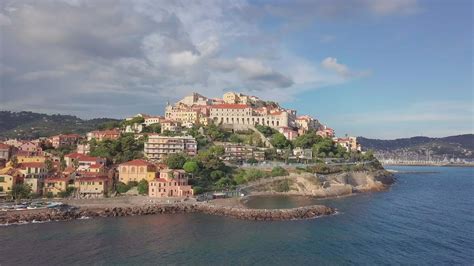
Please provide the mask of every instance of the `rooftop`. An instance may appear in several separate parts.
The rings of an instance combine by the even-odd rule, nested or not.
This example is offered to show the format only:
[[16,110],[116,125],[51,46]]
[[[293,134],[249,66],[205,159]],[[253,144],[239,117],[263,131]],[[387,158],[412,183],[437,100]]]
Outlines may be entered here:
[[211,105],[211,109],[242,109],[249,108],[250,106],[243,104],[217,104],[212,106]]

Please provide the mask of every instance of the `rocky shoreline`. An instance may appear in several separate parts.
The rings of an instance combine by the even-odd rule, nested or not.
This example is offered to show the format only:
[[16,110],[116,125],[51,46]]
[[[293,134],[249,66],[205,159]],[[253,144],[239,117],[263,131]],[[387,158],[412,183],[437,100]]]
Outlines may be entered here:
[[238,208],[218,206],[202,203],[194,203],[190,204],[180,203],[178,204],[162,204],[128,207],[100,208],[86,208],[56,209],[29,210],[21,211],[8,211],[0,214],[0,224],[4,225],[25,223],[55,221],[64,221],[87,218],[108,217],[116,217],[150,215],[184,213],[202,213],[212,215],[228,217],[245,220],[264,221],[282,221],[306,219],[310,219],[325,215],[331,215],[337,211],[333,208],[320,205],[315,205],[289,209],[258,209]]

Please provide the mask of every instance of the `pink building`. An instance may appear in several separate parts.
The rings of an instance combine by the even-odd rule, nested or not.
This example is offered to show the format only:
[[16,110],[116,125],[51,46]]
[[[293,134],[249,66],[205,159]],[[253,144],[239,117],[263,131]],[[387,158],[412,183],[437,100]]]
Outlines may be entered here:
[[74,161],[77,161],[78,164],[81,168],[85,169],[90,167],[93,165],[105,165],[106,161],[106,159],[101,157],[96,157],[85,155],[78,153],[71,153],[64,156],[64,160],[65,160],[67,166],[72,166],[74,165]]
[[192,187],[188,183],[188,178],[186,175],[184,170],[165,169],[165,170],[160,171],[160,177],[150,182],[149,183],[149,196],[162,198],[163,197],[186,197],[193,196],[193,191]]
[[61,135],[57,135],[50,138],[50,142],[51,142],[53,147],[56,148],[63,146],[71,146],[76,145],[81,138],[81,136],[77,134],[59,134]]
[[89,141],[93,139],[95,139],[98,141],[102,141],[106,139],[115,140],[119,138],[121,133],[119,129],[113,129],[109,130],[105,130],[101,131],[98,130],[87,133],[87,140]]
[[288,127],[281,127],[278,129],[280,133],[284,135],[288,140],[292,140],[298,137],[298,132]]
[[316,134],[324,138],[333,138],[335,135],[335,133],[333,129],[326,126],[322,126],[317,130]]
[[39,152],[43,150],[36,144],[32,142],[26,142],[19,146],[19,150],[27,152]]

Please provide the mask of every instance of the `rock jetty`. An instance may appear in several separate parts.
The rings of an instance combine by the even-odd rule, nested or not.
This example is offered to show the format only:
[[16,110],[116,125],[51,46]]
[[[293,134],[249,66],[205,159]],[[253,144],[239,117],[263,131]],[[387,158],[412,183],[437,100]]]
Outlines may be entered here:
[[52,221],[64,221],[83,218],[137,216],[148,215],[186,213],[202,213],[211,215],[222,216],[245,220],[266,221],[280,221],[306,219],[314,218],[335,213],[335,209],[320,205],[315,205],[289,209],[259,209],[237,208],[217,206],[201,203],[195,203],[193,204],[184,204],[148,205],[132,207],[96,208],[73,208],[32,210],[16,211],[8,211],[0,214],[0,224],[11,224]]

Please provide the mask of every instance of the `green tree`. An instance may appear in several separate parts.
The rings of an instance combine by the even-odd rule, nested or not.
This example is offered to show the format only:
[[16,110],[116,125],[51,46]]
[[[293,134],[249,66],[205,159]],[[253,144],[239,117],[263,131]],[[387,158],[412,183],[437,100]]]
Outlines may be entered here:
[[297,137],[293,142],[293,146],[296,147],[306,148],[310,148],[314,145],[322,140],[323,138],[315,133],[311,131],[307,133]]
[[17,168],[19,164],[18,161],[17,156],[13,156],[10,160],[11,164],[13,168]]
[[255,125],[255,128],[260,132],[267,138],[278,132],[274,129],[268,126],[260,125]]
[[286,138],[283,134],[280,133],[276,133],[272,135],[272,137],[270,141],[271,143],[274,147],[279,149],[283,149],[289,146],[291,147],[291,142],[288,140]]
[[332,140],[328,138],[320,138],[318,142],[313,145],[313,153],[316,154],[317,154],[322,157],[326,157],[330,152],[337,152],[337,149],[334,144],[333,140]]
[[50,159],[46,159],[45,162],[46,171],[49,173],[53,172],[54,168],[53,163]]
[[247,163],[252,164],[257,164],[258,162],[255,158],[251,157],[253,158],[249,158],[247,161]]
[[121,194],[126,193],[131,187],[126,184],[122,182],[118,182],[116,185],[116,191]]
[[242,143],[242,142],[241,138],[236,134],[234,133],[230,135],[229,140],[230,142],[235,143]]
[[168,167],[172,169],[182,169],[184,164],[186,163],[186,158],[184,154],[180,153],[174,153],[176,154],[172,154],[168,155],[165,159],[165,162]]
[[68,187],[67,186],[66,191],[62,191],[58,193],[58,196],[64,198],[70,197],[73,193],[74,193],[75,189],[74,187]]
[[161,125],[160,123],[156,123],[145,127],[143,130],[143,132],[148,133],[161,133]]
[[66,161],[65,162],[64,157],[62,157],[60,161],[60,170],[63,171],[64,171],[67,166]]
[[233,182],[234,181],[230,178],[226,176],[227,177],[223,177],[219,179],[216,183],[216,187],[221,188],[226,188],[232,186]]
[[199,164],[195,161],[186,161],[188,162],[184,163],[183,168],[187,173],[191,173],[194,174],[198,173],[199,169]]
[[144,195],[148,195],[148,191],[149,185],[147,180],[143,179],[138,183],[137,189],[139,194]]
[[13,199],[17,200],[25,198],[27,198],[31,195],[32,189],[28,184],[14,184],[12,187],[11,192],[10,192]]
[[216,125],[212,124],[209,125],[204,128],[204,130],[205,134],[209,136],[213,141],[226,141],[229,136],[229,132],[225,131]]

